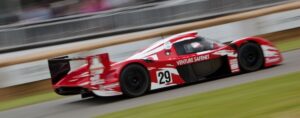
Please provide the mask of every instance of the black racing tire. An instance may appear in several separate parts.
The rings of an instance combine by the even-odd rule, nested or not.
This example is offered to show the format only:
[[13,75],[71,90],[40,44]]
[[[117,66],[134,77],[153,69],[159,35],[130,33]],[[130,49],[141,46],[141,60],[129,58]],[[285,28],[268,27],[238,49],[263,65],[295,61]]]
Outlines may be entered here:
[[130,65],[129,65],[122,70],[120,77],[120,83],[121,89],[124,95],[128,97],[137,97],[142,95],[146,92],[147,92],[150,86],[150,80],[148,72],[144,67],[138,64],[132,64]]
[[238,50],[238,57],[239,65],[242,70],[246,72],[250,72],[255,71],[259,69],[263,66],[264,62],[264,56],[260,46],[258,44],[251,42],[249,42],[241,46]]

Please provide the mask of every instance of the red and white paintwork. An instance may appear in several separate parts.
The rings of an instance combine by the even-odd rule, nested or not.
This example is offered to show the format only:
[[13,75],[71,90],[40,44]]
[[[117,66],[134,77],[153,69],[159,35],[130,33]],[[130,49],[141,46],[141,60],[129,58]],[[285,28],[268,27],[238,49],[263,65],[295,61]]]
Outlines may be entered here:
[[[197,62],[205,61],[218,58],[221,56],[227,56],[230,69],[232,73],[236,73],[240,72],[236,49],[228,45],[215,43],[215,49],[207,51],[196,53],[184,55],[177,55],[172,43],[179,42],[185,40],[192,40],[198,36],[197,32],[188,32],[186,33],[178,34],[165,39],[159,41],[153,44],[147,48],[137,53],[125,60],[120,62],[115,63],[109,61],[108,54],[102,54],[86,57],[87,63],[81,67],[76,70],[71,72],[62,79],[57,83],[53,85],[54,89],[62,87],[80,87],[85,88],[99,96],[112,96],[121,95],[122,93],[119,82],[120,74],[122,70],[125,66],[129,64],[136,63],[144,66],[149,72],[151,80],[151,90],[178,85],[186,82],[180,77],[176,67],[179,66]],[[241,46],[244,43],[251,41],[258,43],[261,47],[265,58],[265,62],[264,66],[267,67],[278,64],[282,62],[282,57],[279,51],[268,41],[262,38],[253,37],[248,37],[230,42],[237,47]],[[163,84],[159,84],[159,79],[157,73],[167,71],[171,72],[171,81]],[[152,60],[152,63],[148,63],[144,60]],[[94,59],[100,59],[100,62]]]

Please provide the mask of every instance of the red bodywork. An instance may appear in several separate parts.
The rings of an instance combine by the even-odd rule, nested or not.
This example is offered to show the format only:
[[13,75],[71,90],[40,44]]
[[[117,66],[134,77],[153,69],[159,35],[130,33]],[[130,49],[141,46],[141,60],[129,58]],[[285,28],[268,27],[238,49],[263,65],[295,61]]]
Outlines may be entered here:
[[[53,87],[58,93],[64,95],[60,91],[74,90],[75,89],[79,91],[74,93],[91,92],[96,95],[101,96],[112,96],[121,95],[122,93],[119,82],[120,74],[123,68],[130,64],[140,64],[148,70],[151,81],[151,90],[187,83],[187,81],[181,75],[178,68],[189,64],[203,62],[207,62],[211,60],[216,60],[221,58],[226,61],[222,65],[226,64],[229,73],[238,73],[241,71],[239,66],[237,50],[242,44],[249,42],[254,42],[260,45],[265,58],[264,67],[276,65],[282,62],[282,57],[279,51],[268,41],[262,38],[252,37],[245,38],[233,41],[228,44],[224,44],[213,42],[213,49],[190,54],[180,55],[177,53],[174,44],[186,40],[193,40],[198,37],[197,32],[187,32],[170,37],[159,41],[123,61],[114,63],[109,60],[108,54],[101,54],[80,59],[85,61],[88,63],[73,71],[70,72],[53,84]],[[171,80],[167,82],[163,80],[165,78],[159,77],[158,73],[167,71],[171,73]],[[214,70],[212,66],[212,70]]]

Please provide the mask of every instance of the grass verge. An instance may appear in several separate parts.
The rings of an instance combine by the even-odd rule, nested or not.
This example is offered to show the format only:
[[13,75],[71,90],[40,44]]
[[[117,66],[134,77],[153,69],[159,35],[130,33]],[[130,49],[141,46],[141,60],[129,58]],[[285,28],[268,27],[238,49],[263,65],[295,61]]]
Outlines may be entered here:
[[17,99],[9,100],[5,101],[1,101],[0,104],[0,111],[6,110],[18,107],[29,105],[37,103],[45,102],[46,101],[58,99],[63,97],[59,96],[53,92],[49,92],[47,93],[41,93],[30,96],[25,97]]
[[149,105],[139,107],[114,113],[109,114],[97,117],[98,118],[153,118],[157,117],[162,118],[227,118],[298,118],[300,115],[300,72],[295,73],[258,81],[237,86],[214,91],[201,94],[198,94],[169,101],[165,101]]
[[274,43],[280,51],[284,52],[296,49],[299,49],[300,47],[300,37],[296,37],[298,38],[294,38],[285,40],[281,40],[274,42]]

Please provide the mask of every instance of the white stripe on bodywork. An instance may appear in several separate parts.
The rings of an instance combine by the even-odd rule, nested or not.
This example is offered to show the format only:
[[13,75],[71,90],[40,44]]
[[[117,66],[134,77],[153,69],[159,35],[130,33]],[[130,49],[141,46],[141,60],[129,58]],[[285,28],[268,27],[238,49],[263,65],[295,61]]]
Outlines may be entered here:
[[168,87],[177,85],[175,84],[171,84],[165,85],[167,84],[161,84],[152,82],[151,85],[151,90],[155,90],[156,89]]
[[[136,59],[140,59],[145,57],[156,53],[164,49],[164,45],[163,47],[164,43],[165,43],[175,38],[179,37],[183,35],[192,34],[190,33],[195,33],[195,31],[191,31],[193,32],[187,32],[175,35],[172,36],[162,40],[155,43],[151,46],[141,52],[138,53],[127,59],[128,60]],[[195,38],[193,37],[186,37],[188,38],[183,38],[178,41],[180,41]]]
[[272,57],[279,56],[277,49],[273,47],[266,45],[261,45],[261,47],[263,51],[265,57]]
[[151,55],[163,50],[164,48],[161,46],[149,52],[145,53],[140,53],[136,54],[126,60],[138,59],[141,59],[146,57],[147,56]]
[[99,90],[92,90],[92,92],[98,96],[105,96],[103,97],[111,96],[122,95],[122,92],[115,91],[113,88],[115,88],[119,86],[119,82],[115,82],[117,83],[113,83],[106,85],[100,85]]
[[209,50],[205,51],[195,53],[198,55],[210,54],[208,53],[212,52],[212,50]]
[[172,68],[161,68],[158,70],[166,70],[172,73],[172,74],[179,75],[178,71],[176,70],[178,69]]
[[85,86],[90,84],[90,82],[86,82],[79,84],[79,86]]
[[194,39],[196,37],[185,37],[187,38],[183,38],[174,42],[173,43],[173,44],[176,43],[188,40]]
[[222,50],[218,51],[212,54],[217,55],[226,56],[226,55],[230,57],[237,57],[237,53],[236,53],[232,50]]
[[121,95],[123,94],[120,92],[114,91],[110,91],[96,90],[91,91],[96,95],[102,97],[100,96],[107,97]]
[[141,52],[139,53],[145,53],[150,51],[160,46],[169,41],[173,39],[181,36],[182,35],[190,34],[191,33],[195,33],[193,32],[185,32],[187,33],[183,33],[175,35],[174,35],[165,39],[159,41],[153,44],[153,45]]

